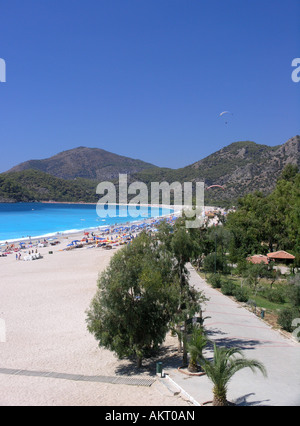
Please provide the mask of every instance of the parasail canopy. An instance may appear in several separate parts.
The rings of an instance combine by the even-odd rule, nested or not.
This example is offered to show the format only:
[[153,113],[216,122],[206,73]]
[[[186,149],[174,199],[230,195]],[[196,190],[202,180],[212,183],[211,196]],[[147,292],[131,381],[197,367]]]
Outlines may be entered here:
[[224,119],[226,125],[227,123],[228,125],[228,122],[231,118],[233,115],[234,114],[229,111],[224,111],[220,113],[219,116],[220,118],[221,116],[223,121]]
[[212,185],[206,188],[207,190],[211,188],[218,187],[216,188],[220,188],[224,190],[226,189],[222,186],[220,185]]

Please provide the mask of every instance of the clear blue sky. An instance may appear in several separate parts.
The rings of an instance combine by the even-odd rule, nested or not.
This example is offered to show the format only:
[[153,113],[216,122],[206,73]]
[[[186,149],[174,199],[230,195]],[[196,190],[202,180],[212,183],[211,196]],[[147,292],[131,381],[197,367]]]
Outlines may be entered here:
[[[300,0],[60,0],[10,0],[1,3],[0,18],[0,57],[6,61],[6,83],[0,83],[0,139],[1,143],[0,172],[5,171],[17,163],[31,159],[41,159],[78,146],[99,147],[115,153],[174,168],[186,166],[218,150],[234,141],[249,140],[272,146],[283,143],[300,132],[300,83],[294,83],[291,78],[293,58],[300,57]],[[218,115],[226,109],[233,113],[227,125]]]

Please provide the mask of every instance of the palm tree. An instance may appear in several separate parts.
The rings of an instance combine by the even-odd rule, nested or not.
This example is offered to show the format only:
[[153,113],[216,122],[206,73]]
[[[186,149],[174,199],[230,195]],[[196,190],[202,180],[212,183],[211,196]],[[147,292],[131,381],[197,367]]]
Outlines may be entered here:
[[[230,405],[226,398],[227,394],[227,387],[230,380],[235,373],[241,369],[249,367],[254,373],[256,369],[260,370],[265,378],[267,375],[266,369],[261,362],[251,359],[246,359],[242,354],[241,350],[234,348],[218,348],[214,342],[214,357],[212,361],[210,361],[203,359],[204,362],[202,366],[208,377],[214,383],[213,392],[214,397],[213,400],[213,406],[221,406]],[[239,358],[235,357],[240,354]]]
[[198,371],[198,367],[197,362],[202,359],[203,359],[202,354],[203,349],[204,349],[208,342],[208,340],[204,333],[202,327],[198,328],[199,327],[194,327],[192,333],[192,335],[187,345],[187,348],[190,355],[189,365],[188,366],[188,370],[192,372],[196,372]]

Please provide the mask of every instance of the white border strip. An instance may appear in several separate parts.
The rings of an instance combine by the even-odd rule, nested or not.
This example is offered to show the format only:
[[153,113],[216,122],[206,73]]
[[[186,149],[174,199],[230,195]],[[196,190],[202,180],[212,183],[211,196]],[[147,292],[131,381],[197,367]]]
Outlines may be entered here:
[[168,374],[165,374],[165,378],[166,378],[175,386],[179,389],[181,393],[185,395],[195,406],[201,406],[201,404],[197,401],[190,395],[180,386],[172,379],[170,377]]

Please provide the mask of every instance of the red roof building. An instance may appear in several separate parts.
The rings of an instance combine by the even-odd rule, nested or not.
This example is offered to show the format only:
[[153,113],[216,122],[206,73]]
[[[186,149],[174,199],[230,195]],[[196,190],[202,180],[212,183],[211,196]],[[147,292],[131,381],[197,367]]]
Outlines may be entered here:
[[293,255],[285,251],[278,251],[276,252],[272,252],[267,254],[268,259],[273,260],[293,260],[296,258]]
[[254,255],[247,258],[248,261],[254,264],[261,264],[259,263],[268,264],[269,262],[269,260],[267,256],[261,255]]

